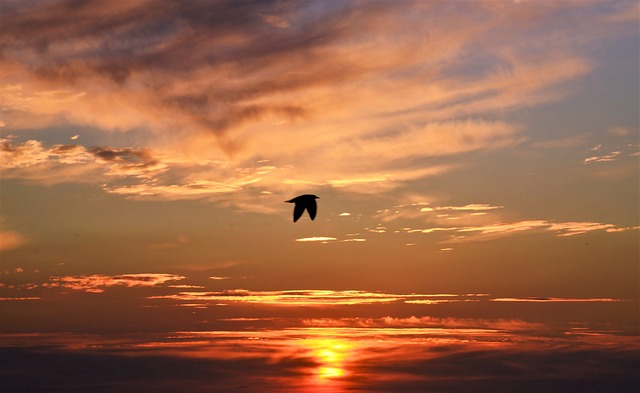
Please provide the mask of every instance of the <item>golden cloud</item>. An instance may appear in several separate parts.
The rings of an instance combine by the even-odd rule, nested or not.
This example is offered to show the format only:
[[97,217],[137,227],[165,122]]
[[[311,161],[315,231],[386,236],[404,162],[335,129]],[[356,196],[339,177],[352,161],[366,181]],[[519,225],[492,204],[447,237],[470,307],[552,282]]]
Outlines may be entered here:
[[169,281],[175,281],[184,280],[184,276],[169,274],[148,273],[150,274],[125,274],[112,276],[104,275],[74,276],[51,277],[50,282],[42,286],[57,288],[56,287],[91,293],[101,293],[105,291],[105,288],[117,286],[132,287],[152,287],[161,285]]
[[[560,14],[581,11],[584,5],[526,5],[527,23],[523,23],[523,4],[497,8],[468,3],[461,14],[439,3],[353,3],[339,10],[330,7],[312,8],[305,2],[284,3],[277,7],[257,3],[240,10],[217,3],[152,4],[154,15],[147,15],[148,3],[70,6],[63,2],[7,6],[2,15],[3,63],[7,69],[3,90],[3,121],[10,132],[64,125],[89,126],[115,134],[144,130],[150,134],[133,147],[77,147],[73,155],[31,140],[5,155],[3,166],[13,168],[7,176],[52,182],[64,179],[95,180],[95,169],[108,177],[99,181],[107,192],[129,196],[161,199],[214,198],[241,208],[252,209],[241,197],[229,198],[243,190],[285,192],[297,184],[311,184],[367,193],[384,192],[423,177],[438,175],[457,168],[451,163],[434,163],[428,160],[479,150],[502,149],[523,142],[522,126],[495,118],[495,114],[556,100],[567,94],[567,83],[588,73],[593,65],[572,46],[588,30],[593,37],[594,22],[585,21],[557,30]],[[521,47],[533,33],[548,43],[543,50]],[[627,26],[628,19],[611,17],[606,23]],[[602,27],[596,35],[609,34]],[[470,70],[469,63],[483,65]],[[268,169],[260,163],[270,159]]]
[[383,303],[406,302],[446,297],[451,302],[459,302],[487,295],[481,294],[464,294],[460,295],[450,294],[398,294],[352,290],[337,291],[333,290],[297,290],[275,291],[254,291],[242,289],[213,292],[181,292],[177,294],[169,295],[151,296],[150,299],[160,299],[173,300],[190,304],[261,304],[279,306],[298,306],[302,305],[315,306],[358,305]]

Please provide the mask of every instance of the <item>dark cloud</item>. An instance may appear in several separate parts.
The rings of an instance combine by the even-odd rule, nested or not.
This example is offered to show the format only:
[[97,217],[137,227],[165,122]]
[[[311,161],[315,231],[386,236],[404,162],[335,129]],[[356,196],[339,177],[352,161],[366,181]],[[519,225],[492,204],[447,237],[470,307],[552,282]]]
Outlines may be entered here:
[[138,164],[152,161],[150,153],[146,150],[141,149],[123,148],[99,147],[91,147],[88,151],[98,157],[106,161],[115,162],[128,162]]
[[[27,335],[6,336],[0,347],[0,374],[5,392],[57,392],[82,391],[155,392],[159,391],[218,392],[247,391],[259,393],[312,391],[321,387],[335,391],[400,392],[547,392],[551,393],[570,392],[635,392],[640,385],[640,379],[637,375],[638,358],[634,348],[569,345],[523,342],[509,344],[464,342],[445,344],[412,339],[409,345],[399,346],[393,341],[378,341],[345,357],[334,366],[345,369],[341,377],[318,380],[318,374],[339,356],[330,339],[323,353],[322,341],[310,341],[311,347],[305,348],[305,337],[293,336],[283,339],[245,340],[253,334],[261,337],[259,332],[244,334],[195,332],[190,340],[175,333],[171,338],[152,334],[147,336]],[[358,338],[343,343],[358,344]]]
[[[385,362],[385,372],[389,375],[410,375],[422,377],[417,379],[381,378],[376,383],[375,392],[422,392],[426,391],[449,392],[517,392],[521,393],[548,392],[631,392],[640,387],[640,378],[634,376],[634,370],[638,365],[638,359],[632,355],[632,351],[621,350],[583,349],[572,349],[568,347],[544,348],[529,348],[525,345],[520,349],[504,348],[484,349],[480,350],[472,349],[461,352],[454,346],[443,346],[436,350],[439,356],[422,360],[410,359]],[[384,366],[381,361],[374,368]],[[373,369],[362,372],[375,372]]]
[[236,65],[264,66],[260,59],[299,51],[310,52],[314,47],[328,43],[337,38],[325,21],[317,20],[301,29],[278,29],[266,23],[262,15],[278,13],[298,14],[309,3],[303,2],[244,1],[147,1],[106,3],[92,0],[71,0],[35,3],[30,7],[8,7],[3,13],[2,51],[9,54],[19,50],[38,52],[42,55],[36,63],[30,64],[37,72],[54,78],[67,76],[81,77],[92,70],[110,77],[117,82],[124,82],[132,71],[175,72],[186,75],[195,68],[232,62]]
[[[112,391],[125,392],[156,392],[160,390],[170,391],[207,392],[227,392],[234,391],[242,386],[251,387],[251,391],[260,392],[279,391],[277,386],[260,387],[268,378],[286,370],[287,362],[272,363],[266,358],[212,359],[148,354],[152,351],[143,351],[133,358],[124,354],[85,350],[75,351],[57,348],[35,346],[30,348],[0,348],[2,369],[3,389],[6,393],[21,392],[25,393],[46,391],[51,392],[85,391],[106,392]],[[251,370],[251,375],[247,375],[247,370]]]
[[[256,104],[250,100],[279,93],[295,91],[325,81],[337,81],[353,78],[364,66],[328,54],[340,39],[359,31],[349,23],[355,17],[363,22],[372,17],[361,9],[357,12],[340,1],[318,5],[297,1],[147,1],[107,3],[89,0],[70,0],[34,3],[29,6],[9,5],[2,14],[2,57],[44,80],[60,83],[84,83],[91,78],[108,79],[121,86],[132,80],[155,92],[153,98],[160,107],[176,107],[200,127],[219,134],[248,120],[259,120],[270,114],[296,120],[309,110],[292,101],[275,104]],[[360,8],[371,8],[371,16],[379,7],[363,3]],[[268,21],[274,18],[281,20],[279,28]],[[190,85],[186,92],[179,91],[185,84]],[[207,80],[199,80],[203,72]]]
[[125,175],[133,175],[144,176],[151,172],[163,171],[164,165],[154,158],[151,152],[147,149],[123,148],[99,147],[93,147],[87,150],[91,154],[107,163],[112,163],[115,165],[110,170],[110,174]]
[[51,153],[58,155],[64,155],[70,153],[84,150],[84,149],[81,145],[67,144],[59,144],[57,145],[53,145],[50,150]]

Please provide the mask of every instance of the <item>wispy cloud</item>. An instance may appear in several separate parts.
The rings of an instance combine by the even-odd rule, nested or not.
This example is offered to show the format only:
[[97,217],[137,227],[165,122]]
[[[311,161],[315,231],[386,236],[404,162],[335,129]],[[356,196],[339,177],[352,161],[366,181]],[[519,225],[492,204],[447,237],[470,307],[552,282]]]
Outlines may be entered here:
[[125,274],[112,276],[104,275],[76,276],[72,276],[52,277],[49,283],[42,285],[53,288],[62,288],[91,293],[101,293],[105,291],[105,288],[117,286],[132,287],[152,287],[160,285],[170,281],[177,281],[182,280],[186,277],[172,274],[162,274],[151,273],[147,274]]
[[583,163],[586,164],[597,162],[604,162],[613,161],[617,159],[620,155],[622,153],[619,151],[613,151],[613,152],[599,156],[592,156],[584,159]]
[[29,241],[25,236],[18,232],[1,228],[0,231],[0,251],[4,251],[17,248],[27,243]]
[[8,229],[2,217],[0,215],[0,251],[4,251],[20,247],[25,244],[29,241],[27,237],[21,233],[17,231]]
[[544,324],[540,323],[527,322],[522,320],[514,319],[498,319],[494,320],[465,318],[442,318],[427,316],[402,318],[388,316],[380,318],[330,318],[308,319],[303,320],[303,326],[320,327],[342,327],[393,328],[414,328],[418,327],[427,328],[446,328],[469,329],[490,329],[520,331],[540,331],[549,329]]
[[308,237],[295,239],[295,241],[300,242],[324,242],[335,241],[338,239],[334,237],[314,236],[316,237]]
[[634,227],[618,227],[612,224],[589,222],[557,222],[542,220],[526,220],[524,221],[506,223],[502,222],[493,223],[480,226],[466,227],[436,227],[420,229],[415,229],[407,228],[404,232],[413,233],[420,232],[424,233],[443,232],[452,232],[452,237],[447,241],[452,242],[490,240],[528,231],[542,231],[553,232],[556,236],[563,237],[579,235],[589,232],[603,230],[607,232],[619,232],[637,229]]
[[[461,219],[466,222],[473,223],[479,222],[477,216],[486,216],[481,218],[483,223],[491,219],[496,219],[496,215],[489,215],[494,211],[504,209],[504,206],[498,206],[485,203],[474,203],[458,206],[450,205],[440,206],[434,203],[428,202],[417,202],[413,203],[404,203],[398,204],[390,209],[382,209],[377,211],[376,217],[386,222],[402,219],[421,219],[444,224],[454,219],[459,220]],[[447,229],[446,228],[434,228],[434,230]]]
[[42,298],[40,297],[34,296],[31,296],[27,297],[0,297],[0,301],[24,301],[39,300]]
[[489,204],[470,204],[462,206],[448,206],[424,207],[420,208],[420,212],[443,211],[449,210],[454,211],[478,211],[483,212],[481,211],[500,209],[504,208],[504,206],[493,206]]
[[490,301],[497,302],[528,302],[551,303],[555,302],[568,303],[596,302],[619,302],[624,300],[612,298],[568,298],[546,297],[522,297],[518,298],[495,298]]
[[192,304],[241,304],[245,303],[252,304],[256,303],[261,304],[279,306],[297,306],[301,305],[316,306],[355,305],[402,302],[417,304],[416,301],[424,301],[424,304],[436,304],[444,302],[461,302],[469,300],[473,300],[486,295],[478,294],[465,294],[461,295],[447,294],[398,294],[378,292],[370,292],[354,290],[339,291],[331,290],[298,290],[276,291],[253,291],[241,289],[227,291],[209,292],[182,292],[178,294],[153,296],[149,299],[165,299]]
[[306,243],[311,242],[319,242],[325,244],[331,242],[337,242],[341,243],[350,242],[365,242],[368,240],[365,238],[359,238],[349,237],[341,239],[333,237],[316,236],[314,237],[308,237],[295,239],[295,241],[300,242]]
[[[585,30],[593,38],[622,33],[632,22],[625,18],[603,18],[587,11],[596,6],[571,4],[550,7],[534,4],[491,7],[467,3],[463,13],[437,3],[336,2],[319,6],[304,2],[254,3],[235,6],[222,2],[139,3],[99,5],[93,2],[79,4],[64,2],[6,5],[3,10],[2,53],[6,72],[3,92],[3,119],[9,132],[70,124],[110,131],[114,135],[135,130],[147,130],[152,137],[139,143],[144,146],[44,147],[41,141],[30,141],[8,155],[9,176],[50,182],[52,170],[68,172],[58,179],[91,179],[86,170],[99,168],[108,178],[99,180],[105,191],[126,196],[162,199],[215,198],[225,203],[242,190],[277,192],[290,189],[292,184],[312,184],[370,193],[386,191],[427,176],[433,176],[457,169],[454,164],[437,160],[458,154],[511,147],[525,140],[522,127],[494,115],[559,99],[567,93],[567,84],[591,71],[593,63],[578,51]],[[551,46],[542,51],[520,45],[533,34]],[[579,12],[581,23],[559,23],[565,13]],[[238,195],[235,207],[251,209]],[[620,11],[604,10],[615,16]]]
[[222,280],[239,280],[250,279],[254,277],[246,276],[239,277],[219,276],[210,276],[209,279],[217,281]]
[[388,231],[397,231],[410,234],[417,233],[431,234],[440,233],[449,233],[448,242],[456,242],[497,239],[515,234],[536,231],[550,232],[561,237],[573,236],[595,231],[618,232],[637,229],[633,227],[620,227],[614,224],[583,221],[560,221],[539,219],[515,221],[505,221],[503,215],[498,212],[506,207],[484,203],[474,203],[457,206],[443,206],[428,202],[399,204],[390,209],[378,210],[375,217],[385,222],[393,222],[400,219],[429,223],[429,226],[406,226],[400,229],[392,229],[382,226],[367,229],[372,232],[384,233]]
[[[633,143],[629,143],[625,145],[619,145],[612,148],[598,144],[591,148],[588,152],[590,156],[585,158],[582,163],[585,165],[597,163],[617,161],[625,157],[633,157],[638,155],[640,145]],[[615,128],[617,135],[627,136],[627,134],[619,134],[623,132],[616,128]]]

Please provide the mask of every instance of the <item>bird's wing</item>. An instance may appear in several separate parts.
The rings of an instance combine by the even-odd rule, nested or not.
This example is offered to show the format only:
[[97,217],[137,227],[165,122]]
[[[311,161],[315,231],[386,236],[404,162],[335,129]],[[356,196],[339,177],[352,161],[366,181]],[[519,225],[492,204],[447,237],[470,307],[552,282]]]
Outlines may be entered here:
[[295,205],[293,215],[293,221],[296,222],[302,215],[305,209],[305,204],[300,202],[296,202]]
[[310,200],[307,205],[307,210],[312,221],[315,217],[317,212],[317,204],[315,200]]

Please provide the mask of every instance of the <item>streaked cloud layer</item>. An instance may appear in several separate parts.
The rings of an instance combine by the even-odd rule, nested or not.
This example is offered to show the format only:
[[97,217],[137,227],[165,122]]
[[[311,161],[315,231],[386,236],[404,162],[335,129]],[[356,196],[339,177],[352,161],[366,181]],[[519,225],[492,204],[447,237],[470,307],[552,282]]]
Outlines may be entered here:
[[439,2],[332,2],[317,4],[302,2],[131,2],[126,4],[89,1],[81,3],[60,1],[35,4],[7,1],[3,9],[3,117],[5,133],[44,127],[95,128],[120,135],[146,131],[153,137],[137,146],[82,146],[82,136],[70,144],[44,144],[37,140],[3,143],[3,176],[25,178],[48,183],[59,181],[96,181],[96,169],[107,193],[165,199],[200,198],[250,189],[281,191],[300,184],[345,187],[358,191],[387,190],[409,181],[454,170],[456,166],[423,160],[469,152],[513,147],[526,139],[522,125],[494,115],[562,99],[569,91],[567,84],[591,71],[594,63],[580,52],[586,43],[582,33],[587,28],[592,40],[633,30],[633,4],[621,3],[602,8],[593,3],[459,3],[453,8]]
[[72,276],[60,277],[52,277],[49,284],[44,284],[50,287],[57,287],[92,293],[99,293],[104,292],[104,288],[114,286],[137,287],[154,286],[162,284],[168,281],[183,280],[186,277],[169,274],[124,274],[114,276],[100,275],[82,276],[76,277]]

